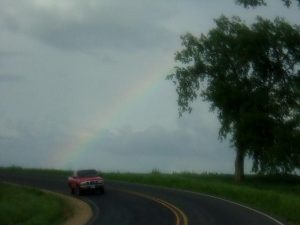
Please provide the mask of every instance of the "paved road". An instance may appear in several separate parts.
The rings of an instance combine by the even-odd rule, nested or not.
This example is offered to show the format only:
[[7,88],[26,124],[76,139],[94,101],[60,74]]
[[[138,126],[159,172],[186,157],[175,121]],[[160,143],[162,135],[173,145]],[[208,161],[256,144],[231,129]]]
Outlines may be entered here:
[[[229,202],[203,195],[180,191],[151,187],[143,185],[115,182],[110,181],[106,183],[106,193],[103,195],[86,195],[81,198],[91,204],[94,210],[95,216],[89,225],[170,225],[273,225],[284,224],[267,216],[241,206]],[[51,190],[67,194],[69,194],[69,190],[67,189],[66,178],[51,176],[36,176],[5,174],[0,172],[0,181],[7,181]]]

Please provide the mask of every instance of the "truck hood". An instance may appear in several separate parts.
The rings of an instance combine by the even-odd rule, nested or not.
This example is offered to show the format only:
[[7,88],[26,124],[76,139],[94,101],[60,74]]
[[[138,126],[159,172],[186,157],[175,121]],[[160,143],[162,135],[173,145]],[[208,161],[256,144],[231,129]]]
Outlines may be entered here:
[[101,180],[99,181],[103,180],[103,178],[99,176],[95,176],[97,177],[79,177],[76,179],[80,182],[93,181],[95,181],[98,180],[96,181]]

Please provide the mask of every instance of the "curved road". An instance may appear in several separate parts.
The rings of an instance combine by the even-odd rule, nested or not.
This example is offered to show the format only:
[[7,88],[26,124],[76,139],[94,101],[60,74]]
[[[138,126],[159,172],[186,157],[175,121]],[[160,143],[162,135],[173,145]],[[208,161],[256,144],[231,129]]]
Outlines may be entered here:
[[[111,181],[106,183],[106,193],[103,195],[87,195],[80,197],[92,205],[95,215],[88,225],[184,225],[283,225],[283,223],[266,215],[260,213],[233,203],[205,195],[197,194],[188,192],[128,183],[116,182]],[[26,175],[19,175],[0,172],[0,182],[5,181],[42,188],[66,194],[69,193],[66,182],[66,178],[54,176],[46,176],[36,175],[32,176]]]

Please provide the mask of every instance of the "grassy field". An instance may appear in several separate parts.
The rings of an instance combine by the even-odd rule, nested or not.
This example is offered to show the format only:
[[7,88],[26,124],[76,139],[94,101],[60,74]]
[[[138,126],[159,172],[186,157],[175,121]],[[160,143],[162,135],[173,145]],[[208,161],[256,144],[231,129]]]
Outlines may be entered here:
[[52,195],[35,189],[27,188],[20,186],[5,184],[0,183],[0,224],[5,225],[58,225],[62,223],[65,219],[69,217],[72,211],[70,206],[58,197]]
[[[140,173],[103,173],[104,178],[107,180],[114,180],[138,183],[147,184],[165,187],[174,188],[209,194],[238,202],[249,206],[267,213],[276,217],[282,218],[291,224],[296,225],[300,225],[300,215],[299,211],[300,207],[300,176],[246,176],[246,180],[241,183],[235,183],[232,175],[216,174],[198,174],[186,172],[182,173],[164,174],[156,170],[151,173],[146,174]],[[9,168],[0,168],[0,171],[16,173],[45,174],[65,177],[71,174],[71,171],[56,170],[24,169],[17,167],[11,167]]]
[[65,177],[70,176],[72,173],[72,171],[68,170],[49,169],[30,168],[24,168],[16,166],[13,166],[9,167],[0,167],[0,171],[19,174],[28,174],[45,175],[58,176]]

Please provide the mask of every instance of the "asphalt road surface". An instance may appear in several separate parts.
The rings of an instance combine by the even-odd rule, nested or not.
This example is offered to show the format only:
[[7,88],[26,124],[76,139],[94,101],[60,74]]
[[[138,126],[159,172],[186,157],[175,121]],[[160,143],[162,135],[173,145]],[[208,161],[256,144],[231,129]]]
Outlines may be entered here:
[[[92,207],[94,212],[94,216],[88,225],[280,225],[284,224],[269,216],[237,204],[213,197],[187,192],[136,184],[108,181],[106,183],[106,193],[103,195],[98,195],[92,194],[79,197],[88,202]],[[70,194],[67,185],[67,179],[62,177],[54,176],[46,176],[36,175],[32,176],[26,175],[19,175],[0,172],[0,182],[4,181],[46,189],[66,194]]]

